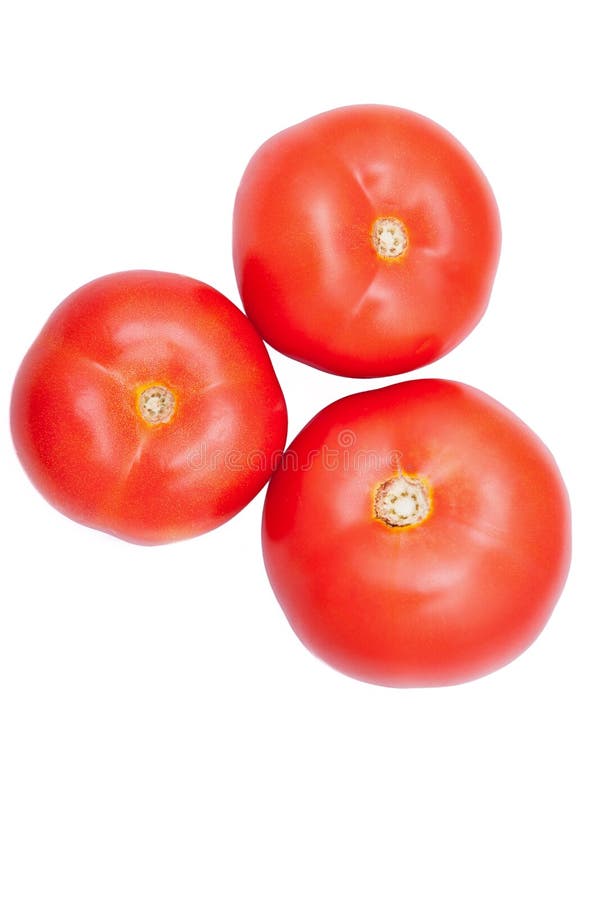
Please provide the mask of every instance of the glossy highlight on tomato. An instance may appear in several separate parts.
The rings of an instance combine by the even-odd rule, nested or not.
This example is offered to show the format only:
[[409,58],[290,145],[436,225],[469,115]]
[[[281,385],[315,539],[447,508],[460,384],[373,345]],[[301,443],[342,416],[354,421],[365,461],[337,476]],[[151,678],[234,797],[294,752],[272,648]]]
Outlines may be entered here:
[[354,377],[391,376],[420,367],[447,353],[473,329],[487,306],[500,252],[500,223],[494,196],[484,175],[464,147],[442,127],[415,112],[388,106],[362,105],[341,108],[317,115],[270,138],[254,155],[244,172],[236,197],[233,228],[233,258],[244,309],[266,341],[289,356],[332,373]]
[[264,505],[263,542],[265,565],[274,591],[293,629],[310,650],[330,665],[355,678],[383,685],[408,687],[449,685],[480,677],[510,662],[536,638],[549,618],[566,579],[570,558],[570,512],[566,490],[555,462],[545,445],[520,419],[488,395],[458,382],[425,378],[344,397],[318,413],[290,445],[270,483]]
[[11,426],[17,454],[33,483],[53,506],[77,521],[136,543],[155,544],[191,537],[217,527],[241,510],[267,481],[286,439],[287,417],[284,399],[264,345],[246,317],[224,296],[206,284],[181,275],[150,271],[128,271],[99,278],[75,291],[55,310],[25,357],[15,380],[11,406]]

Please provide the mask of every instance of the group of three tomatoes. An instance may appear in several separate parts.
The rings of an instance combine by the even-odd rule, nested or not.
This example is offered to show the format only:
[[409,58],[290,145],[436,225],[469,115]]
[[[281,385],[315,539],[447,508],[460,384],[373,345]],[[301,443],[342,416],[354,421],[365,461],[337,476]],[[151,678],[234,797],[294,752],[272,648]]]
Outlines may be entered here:
[[154,544],[192,537],[224,523],[244,507],[270,479],[263,514],[263,555],[273,590],[297,635],[314,653],[343,672],[366,681],[391,686],[446,685],[473,679],[506,664],[530,644],[546,623],[566,578],[570,553],[569,508],[565,488],[551,453],[525,424],[492,398],[464,384],[436,379],[410,380],[339,399],[316,415],[283,453],[288,423],[284,398],[262,339],[286,355],[331,373],[360,378],[397,375],[431,363],[458,344],[484,314],[500,252],[500,224],[493,192],[475,161],[454,137],[424,116],[388,106],[357,106],[326,112],[272,137],[254,154],[239,185],[234,212],[233,264],[247,317],[218,291],[187,276],[134,270],[99,278],[76,291],[55,310],[24,359],[15,381],[11,412],[14,445],[31,480],[51,503],[73,519],[137,543]]

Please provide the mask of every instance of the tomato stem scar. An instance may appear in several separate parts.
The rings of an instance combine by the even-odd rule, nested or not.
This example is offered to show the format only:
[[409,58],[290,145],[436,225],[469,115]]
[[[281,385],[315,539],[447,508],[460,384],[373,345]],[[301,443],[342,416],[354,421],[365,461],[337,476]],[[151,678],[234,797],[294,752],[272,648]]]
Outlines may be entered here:
[[384,259],[398,259],[406,254],[408,247],[408,234],[404,223],[396,217],[378,217],[373,224],[371,232],[371,239],[375,250],[378,256]]
[[417,476],[402,473],[379,484],[375,493],[374,510],[375,517],[387,525],[394,527],[405,527],[419,524],[429,516],[432,507],[431,490],[425,481]]
[[137,400],[137,409],[142,419],[149,424],[153,425],[158,424],[167,424],[172,418],[175,411],[176,402],[174,393],[162,384],[154,384],[147,387],[139,393]]

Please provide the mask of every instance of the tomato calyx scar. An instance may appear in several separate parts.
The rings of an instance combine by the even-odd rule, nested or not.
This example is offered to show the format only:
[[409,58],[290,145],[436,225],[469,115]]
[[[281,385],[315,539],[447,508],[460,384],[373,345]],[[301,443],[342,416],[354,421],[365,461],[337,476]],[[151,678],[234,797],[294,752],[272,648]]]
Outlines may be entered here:
[[431,512],[432,506],[431,490],[426,481],[418,476],[399,472],[399,474],[379,484],[376,490],[374,500],[374,514],[376,519],[393,528],[400,528],[417,525],[427,519]]
[[372,225],[371,234],[371,241],[376,252],[379,257],[386,260],[396,260],[401,258],[406,254],[408,247],[408,233],[405,225],[399,218],[392,216],[378,217]]
[[152,384],[137,390],[137,412],[146,424],[153,425],[166,424],[171,421],[175,412],[176,404],[175,394],[167,387],[161,384]]

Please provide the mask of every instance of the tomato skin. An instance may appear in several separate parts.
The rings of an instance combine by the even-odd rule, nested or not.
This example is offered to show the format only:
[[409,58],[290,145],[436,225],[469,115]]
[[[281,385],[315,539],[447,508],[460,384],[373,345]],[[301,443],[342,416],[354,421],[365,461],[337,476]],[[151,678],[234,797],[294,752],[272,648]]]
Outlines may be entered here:
[[[181,275],[150,271],[128,271],[99,278],[75,291],[55,310],[26,355],[16,377],[11,404],[11,425],[16,452],[33,483],[52,505],[76,521],[142,544],[164,543],[197,535],[220,525],[244,507],[264,485],[285,442],[287,423],[285,402],[264,345],[247,319],[229,300],[208,285]],[[155,424],[144,421],[138,410],[139,394],[147,385],[163,385],[177,399],[172,421]]]
[[[455,382],[427,378],[349,396],[320,411],[290,445],[269,485],[264,507],[263,546],[266,569],[274,591],[295,633],[313,653],[344,673],[377,684],[401,687],[449,685],[480,677],[510,662],[536,638],[550,615],[566,579],[570,558],[570,516],[567,492],[550,452],[527,426],[498,402],[474,388]],[[432,504],[428,518],[407,528],[391,527],[374,516],[374,488],[400,471],[421,476],[430,487]]]
[[[329,372],[354,377],[388,376],[415,369],[445,355],[473,329],[487,306],[500,252],[500,224],[494,196],[481,170],[460,143],[436,123],[413,112],[388,106],[366,105],[340,108],[315,116],[272,137],[252,157],[241,180],[234,207],[233,256],[239,290],[247,313],[267,342],[289,356]],[[370,234],[375,219],[388,216],[399,217],[409,234],[406,255],[397,260],[381,259],[374,250]]]

